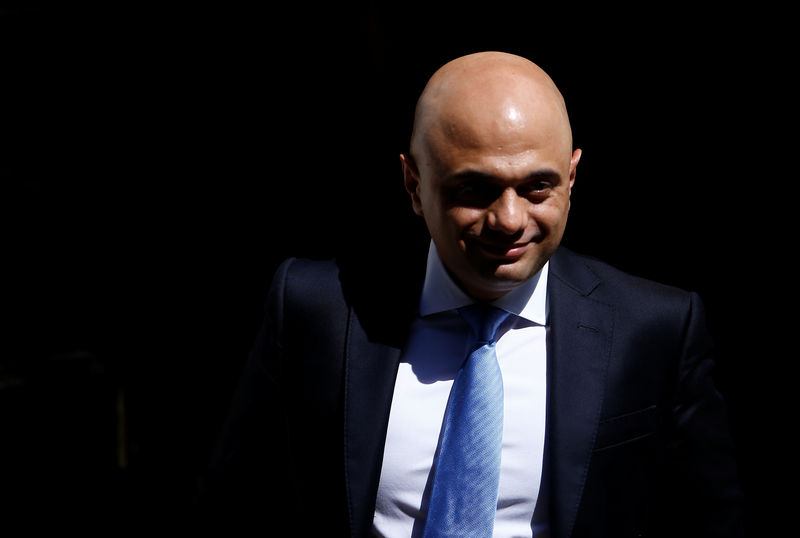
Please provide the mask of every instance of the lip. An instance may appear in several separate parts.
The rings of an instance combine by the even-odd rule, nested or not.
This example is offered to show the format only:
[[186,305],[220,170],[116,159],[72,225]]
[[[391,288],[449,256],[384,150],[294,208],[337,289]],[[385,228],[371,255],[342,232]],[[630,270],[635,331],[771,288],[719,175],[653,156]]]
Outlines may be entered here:
[[494,259],[505,260],[515,260],[520,258],[526,251],[530,243],[519,243],[507,244],[491,243],[477,240],[472,243],[486,256]]

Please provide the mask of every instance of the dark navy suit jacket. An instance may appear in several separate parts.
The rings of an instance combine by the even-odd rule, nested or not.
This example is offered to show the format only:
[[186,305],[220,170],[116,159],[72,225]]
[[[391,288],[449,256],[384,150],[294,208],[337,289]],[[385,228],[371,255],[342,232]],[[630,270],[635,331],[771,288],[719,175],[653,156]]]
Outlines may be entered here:
[[[698,536],[741,536],[742,498],[723,401],[711,382],[712,349],[699,296],[626,274],[605,264],[560,247],[551,259],[549,275],[548,392],[545,458],[551,528],[553,537]],[[397,365],[421,290],[421,274],[397,274],[387,281],[385,271],[333,262],[289,259],[276,272],[267,303],[266,322],[247,363],[212,470],[203,488],[207,506],[266,524],[288,525],[292,536],[369,536]]]

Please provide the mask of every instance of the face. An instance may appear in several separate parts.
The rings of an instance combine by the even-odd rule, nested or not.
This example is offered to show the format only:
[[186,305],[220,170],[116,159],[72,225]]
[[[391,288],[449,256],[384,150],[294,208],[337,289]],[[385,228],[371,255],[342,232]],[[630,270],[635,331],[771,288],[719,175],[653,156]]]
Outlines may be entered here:
[[498,145],[496,140],[477,140],[473,136],[467,144],[441,136],[431,139],[424,157],[417,162],[409,156],[401,156],[405,182],[415,212],[424,218],[442,260],[456,282],[472,297],[479,300],[493,300],[529,279],[540,270],[559,244],[566,225],[571,190],[581,152],[577,150],[571,153],[556,136],[540,142],[525,136],[505,141]]

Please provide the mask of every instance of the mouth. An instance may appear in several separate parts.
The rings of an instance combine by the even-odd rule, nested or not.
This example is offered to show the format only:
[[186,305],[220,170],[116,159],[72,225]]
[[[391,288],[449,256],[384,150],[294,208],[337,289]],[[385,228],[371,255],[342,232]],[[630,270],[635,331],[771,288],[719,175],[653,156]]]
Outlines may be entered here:
[[498,243],[488,242],[481,240],[473,240],[473,245],[486,257],[500,261],[515,261],[521,258],[525,253],[530,245],[528,242],[522,243]]

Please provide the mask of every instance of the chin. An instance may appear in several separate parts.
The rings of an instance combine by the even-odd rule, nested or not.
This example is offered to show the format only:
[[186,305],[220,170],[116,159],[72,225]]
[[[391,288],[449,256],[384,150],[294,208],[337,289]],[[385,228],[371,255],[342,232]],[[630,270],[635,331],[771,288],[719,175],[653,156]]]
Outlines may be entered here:
[[455,276],[469,294],[476,298],[483,300],[494,300],[524,283],[536,274],[545,263],[537,256],[526,257],[510,262],[503,262],[474,257],[462,266],[462,270]]
[[472,295],[483,300],[493,300],[505,294],[524,283],[534,275],[536,271],[529,267],[511,267],[517,264],[504,264],[493,268],[493,270],[483,272],[479,277],[473,278]]
[[526,281],[537,273],[545,263],[538,263],[538,260],[522,259],[512,263],[500,264],[495,267],[492,273],[492,280],[500,282],[504,282],[511,286],[518,285]]
[[486,281],[486,286],[492,288],[499,292],[505,293],[513,289],[526,282],[533,274],[524,274],[514,273],[510,274],[500,273],[496,273],[491,280]]

